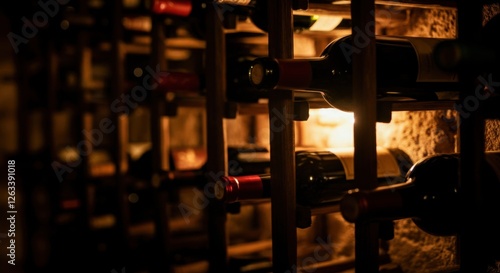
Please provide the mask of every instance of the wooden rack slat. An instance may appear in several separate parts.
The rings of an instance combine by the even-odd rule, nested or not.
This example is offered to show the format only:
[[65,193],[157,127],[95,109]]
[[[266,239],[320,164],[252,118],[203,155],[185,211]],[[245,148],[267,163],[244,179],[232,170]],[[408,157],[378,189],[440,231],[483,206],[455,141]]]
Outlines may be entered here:
[[[270,93],[268,108],[269,108],[270,133],[271,175],[272,179],[271,190],[272,233],[273,247],[272,253],[273,265],[273,272],[295,272],[297,263],[297,242],[296,219],[296,196],[295,173],[295,150],[293,115],[294,111],[294,96],[292,90],[278,90]],[[268,48],[270,57],[281,58],[294,58],[293,47],[292,6],[292,1],[268,1],[268,11],[269,25],[269,41]]]
[[49,152],[50,159],[53,160],[56,158],[57,152],[55,145],[55,137],[54,132],[55,128],[53,120],[56,109],[57,101],[57,92],[59,84],[58,83],[58,78],[59,60],[52,35],[49,35],[49,40],[46,45],[46,55],[47,71],[48,75],[47,80],[47,106],[45,110],[45,133],[44,137],[46,141],[47,149]]
[[[128,201],[126,197],[125,173],[128,167],[126,154],[128,141],[128,134],[123,134],[124,126],[126,129],[127,123],[127,118],[124,114],[113,111],[111,114],[111,120],[115,127],[111,134],[112,138],[113,144],[110,150],[115,167],[114,179],[115,195],[112,197],[116,203],[116,207],[115,214],[117,221],[115,228],[119,238],[116,246],[119,250],[117,254],[113,253],[113,258],[117,263],[122,255],[127,255],[129,250],[127,241],[130,222],[130,218],[128,210]],[[109,3],[112,11],[111,22],[111,44],[110,69],[113,73],[110,79],[111,89],[111,97],[118,98],[124,93],[124,58],[121,45],[123,38],[122,11],[122,1],[115,0]]]
[[[360,189],[369,190],[377,188],[377,167],[376,144],[376,80],[374,20],[374,15],[375,5],[373,0],[364,1],[358,0],[351,1],[353,46],[360,49],[359,54],[352,55],[352,65],[354,78],[353,85],[354,116],[356,121],[354,125],[354,158],[355,182]],[[379,250],[378,237],[378,223],[355,223],[355,253],[356,257],[355,266],[356,272],[362,273],[378,272],[378,254]],[[363,44],[359,44],[358,34],[366,38]]]
[[[460,263],[460,272],[484,272],[488,271],[488,263],[487,258],[488,249],[485,244],[491,234],[487,234],[480,223],[484,223],[484,215],[481,204],[484,191],[481,175],[481,169],[485,146],[485,122],[480,109],[476,111],[472,111],[467,118],[460,117],[460,141],[459,145],[460,159],[460,178],[459,190],[461,193],[461,205],[455,209],[460,209],[462,218],[458,238],[458,255]],[[482,26],[482,3],[474,1],[458,1],[458,21],[457,25],[458,29],[458,39],[464,41],[476,41],[481,30]],[[463,101],[469,96],[473,96],[476,89],[475,75],[469,71],[459,72],[459,79],[463,88],[460,95],[460,100]]]
[[[383,5],[403,7],[429,8],[456,8],[457,4],[457,1],[449,0],[441,0],[437,1],[427,0],[376,0],[375,3],[377,5]],[[335,5],[340,4],[347,4],[353,1],[347,0],[335,0],[331,2]]]
[[[77,113],[74,118],[76,121],[75,126],[72,130],[77,138],[76,141],[80,141],[79,137],[82,137],[81,131],[84,130],[88,131],[92,129],[89,124],[92,120],[92,116],[89,112],[89,108],[85,96],[85,83],[86,75],[90,72],[91,68],[86,60],[88,57],[89,33],[84,31],[77,34],[77,41],[78,43],[76,49],[78,58],[77,62],[78,94],[78,102],[76,106],[77,110]],[[91,214],[89,207],[90,203],[87,194],[87,189],[89,182],[90,175],[88,171],[89,167],[89,155],[81,157],[81,162],[77,168],[79,174],[76,178],[78,196],[81,198],[81,207],[86,210],[87,215]],[[90,234],[90,219],[86,219],[84,225],[83,229],[86,234]],[[81,13],[88,13],[87,6],[82,2],[82,6]],[[83,249],[87,248],[90,246],[83,246]],[[93,145],[90,142],[89,145]]]
[[[150,129],[151,135],[151,144],[153,164],[153,172],[151,184],[154,189],[154,203],[155,215],[154,219],[155,225],[155,245],[159,251],[154,253],[155,257],[153,260],[155,264],[151,266],[155,272],[173,272],[172,258],[172,245],[170,235],[169,212],[166,206],[168,202],[167,197],[167,193],[159,189],[161,174],[169,168],[168,156],[169,146],[168,122],[164,122],[165,102],[162,92],[154,92],[157,90],[152,90],[152,102],[150,106],[150,119],[151,125]],[[167,71],[167,64],[164,57],[165,47],[164,18],[152,14],[151,48],[151,52],[149,64],[150,68],[155,72],[158,66],[160,71]]]
[[[224,115],[224,105],[226,94],[226,64],[225,36],[221,21],[215,8],[207,8],[206,35],[206,65],[205,69],[206,73],[206,114],[207,136],[207,170],[209,174],[223,175],[227,175],[227,148]],[[208,205],[208,224],[209,246],[210,251],[209,256],[209,272],[214,273],[227,272],[227,237],[225,224],[226,222],[226,212],[224,203],[211,199]],[[207,181],[207,183],[212,183],[216,181]]]

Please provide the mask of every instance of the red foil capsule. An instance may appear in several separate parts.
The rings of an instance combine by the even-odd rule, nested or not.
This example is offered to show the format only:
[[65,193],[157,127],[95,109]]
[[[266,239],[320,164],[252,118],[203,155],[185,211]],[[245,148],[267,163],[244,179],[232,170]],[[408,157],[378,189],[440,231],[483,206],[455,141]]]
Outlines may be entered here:
[[189,16],[192,10],[192,0],[154,0],[152,7],[152,12],[156,14],[165,14],[177,16],[185,17]]
[[194,73],[180,72],[160,72],[159,77],[159,85],[158,89],[166,92],[169,91],[192,91],[196,90],[196,91],[200,90],[201,86],[200,82],[199,75]]
[[240,176],[236,177],[232,176],[224,176],[220,180],[216,182],[215,191],[215,197],[220,200],[230,203],[235,202],[239,200],[248,200],[265,198],[264,194],[263,181],[259,175],[250,175],[246,176]]

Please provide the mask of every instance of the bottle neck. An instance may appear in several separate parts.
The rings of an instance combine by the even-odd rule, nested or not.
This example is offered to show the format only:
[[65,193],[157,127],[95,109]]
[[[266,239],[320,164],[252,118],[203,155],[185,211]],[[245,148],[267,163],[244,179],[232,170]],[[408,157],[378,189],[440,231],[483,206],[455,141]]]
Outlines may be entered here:
[[[180,72],[159,72],[158,85],[157,89],[165,92],[170,91],[195,91],[193,90],[199,91],[202,87],[202,83],[201,78],[198,74],[194,73]],[[151,81],[155,81],[157,79],[151,79]]]
[[154,14],[171,15],[176,16],[185,17],[189,16],[192,12],[194,8],[193,1],[189,0],[152,0],[152,4],[151,9]]
[[309,89],[313,81],[313,73],[314,67],[323,61],[326,57],[319,57],[321,58],[303,59],[282,59],[278,60],[269,58],[258,58],[254,60],[249,72],[250,81],[256,88],[273,89],[284,89],[305,90]]
[[246,176],[224,176],[216,182],[215,189],[215,197],[219,200],[229,203],[237,202],[243,200],[261,199],[270,197],[270,175],[248,175]]
[[413,217],[415,216],[413,211],[405,210],[405,196],[404,192],[413,187],[411,181],[399,184],[380,187],[373,191],[369,192],[363,191],[359,191],[348,194],[340,201],[340,208],[343,218],[347,221],[353,223],[361,221],[376,220],[394,220]]
[[345,220],[351,223],[369,221],[394,220],[406,218],[411,218],[416,225],[427,233],[439,236],[448,236],[456,234],[459,216],[458,176],[459,166],[459,158],[457,154],[442,154],[422,159],[411,168],[406,177],[406,182],[403,184],[381,187],[371,191],[361,191],[348,194],[340,202],[341,213]]
[[177,170],[170,170],[172,171],[167,171],[161,174],[160,182],[159,185],[153,185],[162,189],[171,190],[172,188],[176,188],[188,185],[197,186],[203,186],[206,182],[206,178],[205,173],[201,170],[185,170],[181,171]]
[[301,89],[308,89],[312,82],[313,78],[313,61],[319,61],[317,60],[307,60],[291,59],[289,60],[281,60],[278,62],[279,70],[279,79],[277,83],[277,88],[288,88],[286,87]]

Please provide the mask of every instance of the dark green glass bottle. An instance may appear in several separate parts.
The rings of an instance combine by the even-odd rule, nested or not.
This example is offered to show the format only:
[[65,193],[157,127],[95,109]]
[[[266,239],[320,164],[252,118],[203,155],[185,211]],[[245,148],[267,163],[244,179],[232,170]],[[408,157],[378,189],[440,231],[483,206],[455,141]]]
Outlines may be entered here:
[[[352,59],[366,44],[362,37],[348,35],[333,41],[325,48],[320,57],[297,59],[277,59],[266,57],[255,59],[252,66],[249,70],[250,81],[256,88],[265,90],[278,89],[288,89],[307,92],[316,92],[321,93],[326,101],[333,107],[346,111],[353,111],[353,96],[352,87],[353,81],[357,80],[352,73]],[[432,56],[432,48],[443,39],[424,38],[379,36],[376,40],[376,71],[377,99],[385,101],[421,101],[454,100],[458,99],[459,90],[456,74],[444,71],[436,65]]]
[[[296,181],[297,203],[306,206],[316,206],[337,203],[348,191],[356,188],[354,181],[353,149],[338,149],[330,151],[296,151]],[[271,197],[271,176],[267,174],[255,174],[257,175],[233,176],[225,176],[216,182],[216,197],[228,203],[257,199],[265,199]],[[379,148],[377,152],[379,185],[390,185],[403,182],[405,174],[411,166],[412,162],[408,155],[399,149],[387,149]]]
[[[349,222],[368,221],[394,220],[406,218],[411,218],[416,225],[424,231],[432,235],[445,236],[454,235],[458,232],[461,214],[459,199],[459,154],[440,154],[425,158],[415,163],[406,176],[406,182],[400,184],[377,188],[373,191],[363,191],[351,192],[344,197],[340,203],[341,212],[345,220]],[[498,209],[497,197],[500,192],[500,152],[487,152],[482,172],[486,187],[484,200],[490,204],[485,208],[493,211]]]

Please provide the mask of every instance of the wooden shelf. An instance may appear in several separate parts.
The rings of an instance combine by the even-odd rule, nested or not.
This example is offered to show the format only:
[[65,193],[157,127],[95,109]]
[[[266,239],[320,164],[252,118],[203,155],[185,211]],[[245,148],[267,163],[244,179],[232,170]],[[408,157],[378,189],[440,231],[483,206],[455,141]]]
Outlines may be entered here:
[[[228,175],[228,158],[224,114],[224,100],[226,97],[226,43],[224,30],[220,19],[215,9],[208,9],[206,20],[206,35],[207,39],[206,44],[205,65],[206,73],[206,125],[209,129],[207,132],[207,171],[216,174]],[[227,260],[227,250],[228,240],[226,232],[226,220],[227,218],[225,205],[221,202],[211,199],[206,210],[208,213],[208,243],[210,251],[208,259],[209,261],[209,273],[227,272],[228,267]],[[214,183],[215,181],[210,180],[206,183]]]
[[[375,21],[381,22],[402,23],[407,23],[409,20],[409,14],[406,12],[394,12],[394,9],[411,11],[413,9],[430,9],[453,10],[457,9],[456,1],[382,1],[375,1]],[[320,1],[316,3],[309,3],[307,10],[298,10],[294,11],[294,14],[324,14],[342,17],[343,18],[351,18],[352,14],[351,7],[351,1],[337,0],[339,1],[320,3]],[[386,16],[390,13],[390,17]]]
[[392,111],[415,111],[438,110],[453,110],[455,105],[456,101],[449,100],[445,101],[431,101],[425,102],[427,101],[417,102],[413,101],[403,102],[392,103],[391,106],[392,107]]
[[[206,47],[206,41],[198,39],[189,37],[181,37],[177,38],[173,38],[168,38],[164,39],[164,47],[167,49],[181,49],[200,50],[204,50]],[[151,37],[142,37],[134,42],[120,42],[121,46],[125,54],[131,53],[138,54],[142,54],[146,55],[151,54]],[[112,47],[110,42],[103,42],[99,44],[98,49],[103,52],[107,52],[111,51]]]
[[325,205],[314,207],[309,207],[305,206],[297,205],[297,222],[296,226],[299,228],[307,228],[311,226],[312,224],[312,216],[322,215],[331,213],[335,213],[340,212],[340,209],[338,204],[325,204]]
[[228,257],[240,256],[249,254],[262,252],[262,251],[271,249],[272,245],[272,240],[261,240],[257,241],[244,243],[240,243],[233,245],[229,245],[228,248]]
[[[457,10],[457,1],[449,0],[441,0],[437,1],[427,0],[400,0],[402,1],[395,0],[391,1],[387,0],[375,0],[375,7],[380,6],[392,6],[408,8],[422,8],[433,9],[437,8],[444,9],[450,9]],[[346,0],[334,0],[332,3],[333,6],[338,5],[345,5],[350,6],[352,1]],[[312,2],[310,5],[314,5]]]

